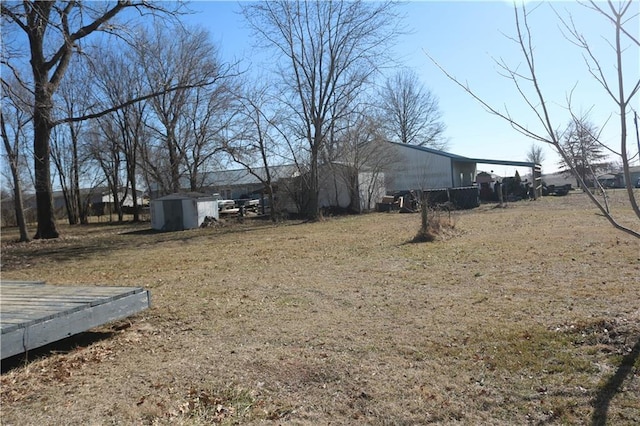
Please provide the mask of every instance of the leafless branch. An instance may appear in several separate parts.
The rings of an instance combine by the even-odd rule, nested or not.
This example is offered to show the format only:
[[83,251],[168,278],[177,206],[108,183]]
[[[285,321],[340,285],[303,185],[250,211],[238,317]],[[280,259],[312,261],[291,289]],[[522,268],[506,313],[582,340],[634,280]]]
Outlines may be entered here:
[[[546,135],[534,133],[511,116],[506,108],[504,113],[492,106],[473,91],[468,85],[463,83],[444,69],[433,57],[426,53],[430,60],[452,81],[460,87],[488,111],[508,122],[515,130],[528,137],[554,146],[566,164],[570,165],[571,169],[583,188],[586,188],[583,179],[576,171],[569,158],[560,145],[560,135],[554,130],[544,96],[539,83],[535,66],[532,33],[528,23],[528,13],[524,5],[519,8],[514,5],[515,21],[517,36],[508,38],[517,43],[527,66],[527,75],[523,74],[516,69],[511,68],[504,62],[496,61],[503,71],[503,75],[512,81],[521,97],[543,125]],[[600,63],[584,37],[580,34],[572,20],[559,19],[574,39],[572,43],[585,50],[589,60],[585,59],[590,72],[620,108],[621,120],[621,152],[629,196],[633,210],[640,219],[640,213],[631,187],[626,150],[626,132],[625,111],[627,103],[640,89],[640,79],[633,87],[629,96],[625,97],[623,90],[620,33],[628,34],[621,29],[621,17],[628,8],[631,1],[626,2],[620,13],[615,10],[610,0],[611,15],[607,14],[592,1],[591,6],[604,15],[615,24],[617,33],[615,48],[617,55],[618,85],[618,95],[614,94],[606,79]],[[587,190],[587,195],[611,224],[617,229],[640,239],[640,232],[620,224],[610,213],[607,206],[600,203],[591,191]],[[521,80],[531,84],[535,94],[536,103],[527,95],[521,85]],[[601,130],[594,137],[600,145],[605,146],[599,141],[601,134]],[[578,118],[571,112],[573,119]],[[594,64],[595,69],[590,66]]]
[[77,122],[98,118],[109,114],[137,103],[176,91],[208,86],[216,83],[216,81],[211,81],[194,84],[175,86],[161,91],[139,96],[122,103],[101,111],[74,117],[66,117],[52,122],[52,126],[56,126],[64,123]]
[[429,53],[425,52],[425,53],[434,64],[439,69],[452,81],[460,87],[474,99],[478,102],[489,112],[505,120],[517,131],[526,136],[538,141],[548,143],[554,143],[546,137],[535,133],[531,131],[526,127],[513,119],[509,115],[502,112],[492,106],[473,91],[468,85],[461,82],[454,76],[452,75],[433,58]]

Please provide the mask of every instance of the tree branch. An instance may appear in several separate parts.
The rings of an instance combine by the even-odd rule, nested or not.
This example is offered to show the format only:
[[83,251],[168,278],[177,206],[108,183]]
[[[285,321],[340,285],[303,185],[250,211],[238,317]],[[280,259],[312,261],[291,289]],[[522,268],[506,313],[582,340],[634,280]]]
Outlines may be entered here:
[[67,117],[53,122],[51,126],[56,126],[65,123],[78,122],[101,117],[129,106],[143,101],[157,97],[180,90],[185,90],[200,87],[205,87],[216,83],[218,78],[213,81],[193,84],[175,86],[162,91],[136,97],[127,101],[104,110],[94,113],[86,114],[75,117]]
[[[515,70],[511,69],[503,63],[499,63],[516,86],[517,91],[541,121],[548,135],[544,136],[534,133],[511,117],[508,112],[504,113],[491,106],[472,90],[449,73],[432,57],[426,51],[425,53],[434,64],[451,80],[487,109],[491,113],[500,117],[510,123],[514,129],[527,136],[554,146],[562,158],[569,167],[582,187],[586,188],[585,183],[571,160],[560,144],[559,138],[553,128],[543,95],[537,79],[534,60],[531,33],[527,20],[528,15],[524,6],[522,6],[522,25],[518,7],[514,5],[517,39],[509,38],[517,41],[527,64],[530,77],[525,78]],[[621,51],[619,34],[621,30],[620,15],[614,22],[617,31],[616,46],[619,87],[620,96],[616,97],[609,88],[600,65],[590,47],[574,26],[569,26],[565,20],[560,19],[576,40],[576,45],[586,50],[592,60],[596,65],[599,76],[590,69],[591,74],[598,80],[620,108],[621,118],[621,149],[627,189],[634,213],[640,217],[633,193],[631,189],[625,143],[626,134],[625,127],[625,108],[627,100],[623,96],[621,58]],[[586,194],[604,216],[615,228],[640,239],[640,232],[620,224],[600,202],[591,191],[587,189]],[[524,92],[519,83],[521,77],[532,84],[541,106],[536,107]],[[639,89],[640,80],[632,91],[634,95]],[[537,110],[542,107],[542,114]],[[609,2],[614,14],[613,5]]]
[[0,10],[2,15],[5,15],[9,17],[9,19],[15,23],[26,33],[28,32],[28,27],[21,21],[20,17],[16,14],[3,3],[1,4],[0,5]]

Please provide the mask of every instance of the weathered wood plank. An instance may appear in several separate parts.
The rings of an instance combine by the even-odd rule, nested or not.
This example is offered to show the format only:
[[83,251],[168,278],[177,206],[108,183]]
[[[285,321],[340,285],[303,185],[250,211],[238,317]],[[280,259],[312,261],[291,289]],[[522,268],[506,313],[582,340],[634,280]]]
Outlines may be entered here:
[[4,284],[13,285],[44,285],[46,281],[29,281],[9,280],[2,280],[1,284],[0,285]]
[[150,293],[142,288],[128,287],[50,286],[40,282],[15,282],[1,281],[0,286],[0,312],[1,346],[0,355],[2,359],[76,334],[105,323],[132,315],[150,306]]
[[36,292],[41,295],[52,295],[61,294],[68,295],[72,294],[79,295],[118,295],[123,293],[134,292],[139,288],[133,287],[101,287],[79,286],[64,286],[42,285],[28,285],[2,282],[0,285],[0,293],[3,295],[20,295],[26,292]]

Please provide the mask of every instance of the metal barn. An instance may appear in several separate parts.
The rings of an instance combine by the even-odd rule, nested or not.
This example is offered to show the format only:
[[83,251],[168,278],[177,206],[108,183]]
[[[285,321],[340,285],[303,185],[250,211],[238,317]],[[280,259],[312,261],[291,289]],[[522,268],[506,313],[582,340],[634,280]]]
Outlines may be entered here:
[[389,170],[385,172],[387,176],[386,183],[387,191],[425,190],[461,188],[476,186],[477,164],[491,164],[530,168],[538,195],[541,187],[540,166],[530,162],[470,158],[429,148],[412,145],[389,142],[393,150],[393,163]]
[[429,148],[389,142],[394,150],[394,163],[390,170],[385,172],[387,176],[386,183],[387,191],[421,190],[466,187],[474,184],[476,173],[476,161],[457,155]]

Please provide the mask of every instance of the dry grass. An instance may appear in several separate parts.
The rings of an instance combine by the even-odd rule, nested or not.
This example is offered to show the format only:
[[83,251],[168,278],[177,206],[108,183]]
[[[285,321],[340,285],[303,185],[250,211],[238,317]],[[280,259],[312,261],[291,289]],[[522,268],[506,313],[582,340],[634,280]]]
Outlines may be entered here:
[[[8,424],[289,424],[606,424],[640,424],[640,243],[612,229],[580,193],[568,196],[509,204],[504,210],[486,206],[456,215],[455,234],[426,244],[408,244],[420,226],[420,215],[379,214],[334,218],[319,223],[278,225],[253,223],[173,233],[147,233],[148,225],[98,226],[64,228],[62,240],[11,244],[12,233],[3,232],[2,267],[4,279],[40,279],[52,284],[92,284],[144,286],[152,291],[153,308],[127,320],[98,329],[76,347],[45,354],[4,373],[1,379],[2,424]],[[625,197],[614,194],[612,204],[619,209]]]

